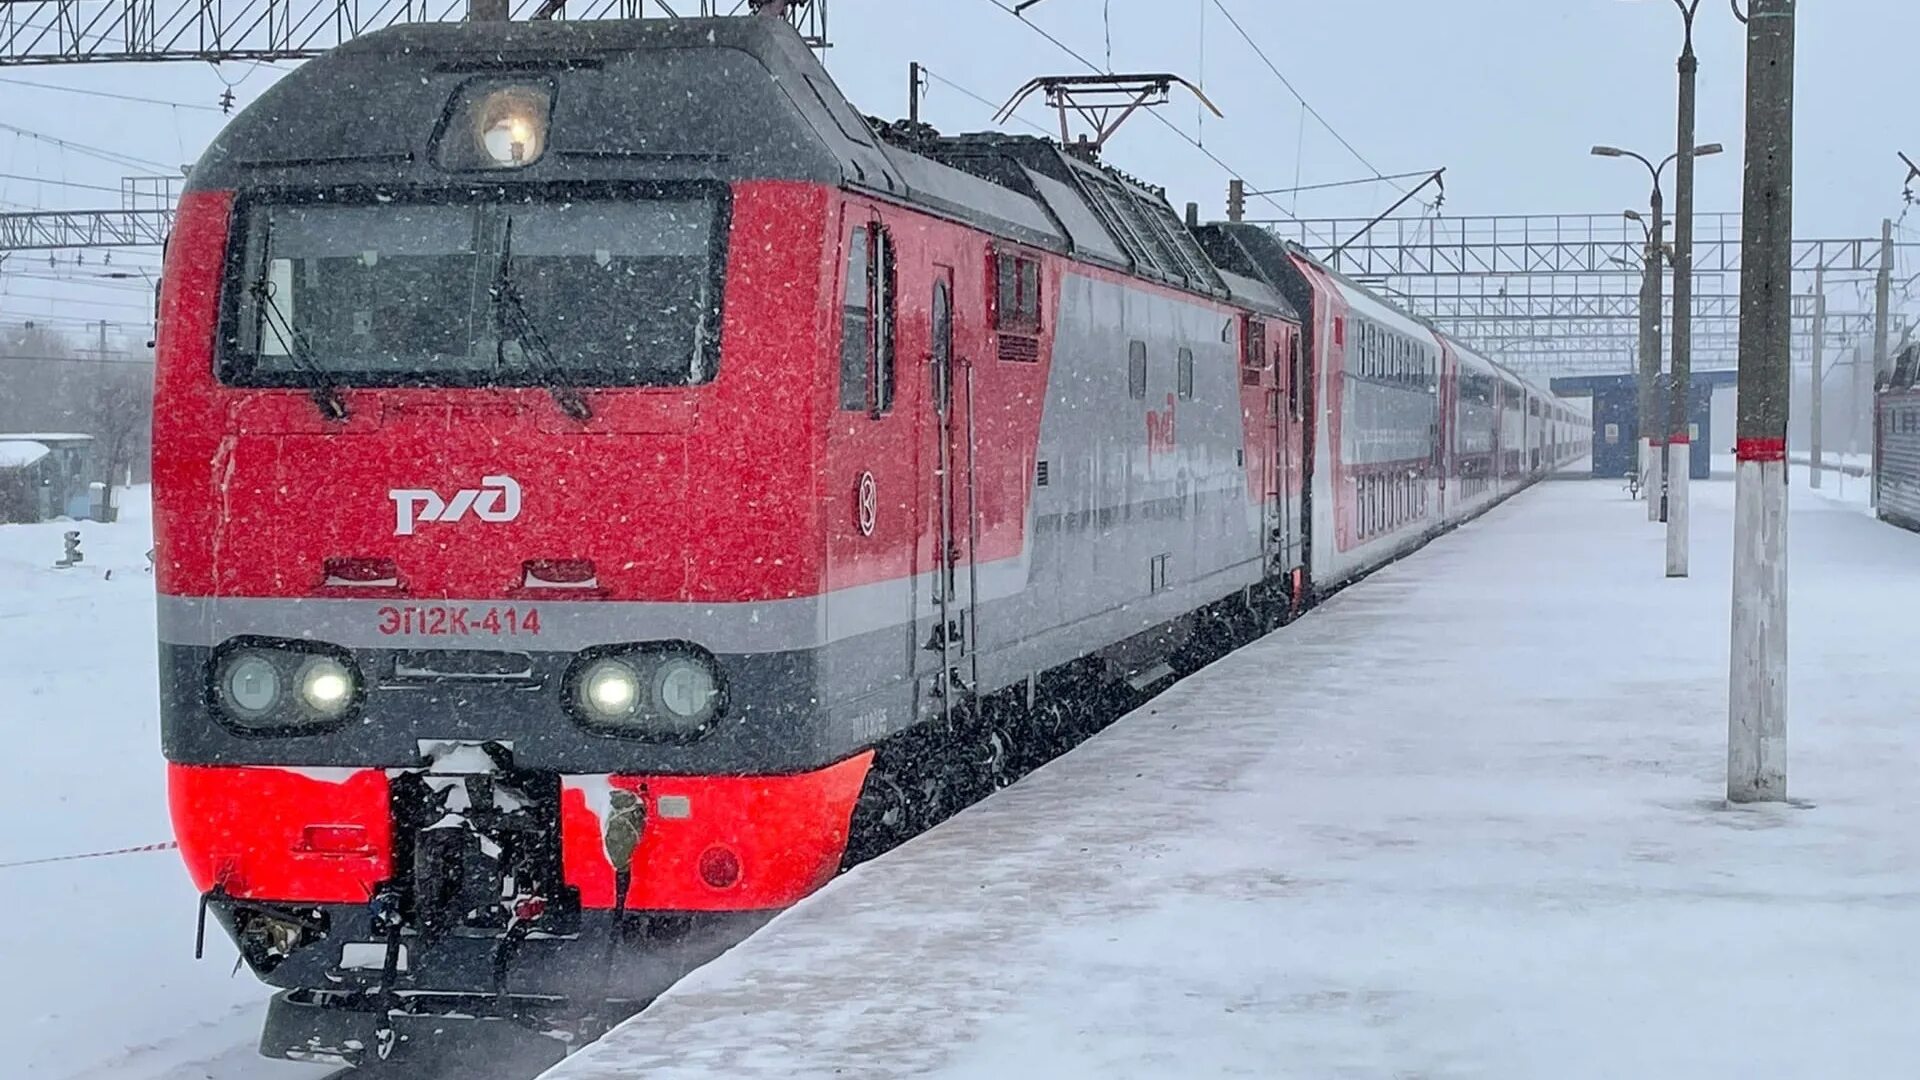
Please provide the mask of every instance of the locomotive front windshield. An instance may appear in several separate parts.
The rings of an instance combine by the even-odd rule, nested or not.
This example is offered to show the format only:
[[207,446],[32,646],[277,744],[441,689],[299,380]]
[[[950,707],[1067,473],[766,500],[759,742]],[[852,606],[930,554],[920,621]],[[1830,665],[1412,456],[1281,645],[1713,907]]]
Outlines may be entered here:
[[704,383],[714,375],[717,351],[720,245],[719,200],[708,196],[529,200],[413,201],[382,195],[358,201],[255,201],[239,215],[239,253],[231,270],[221,377],[235,385],[492,386],[582,385],[673,386]]

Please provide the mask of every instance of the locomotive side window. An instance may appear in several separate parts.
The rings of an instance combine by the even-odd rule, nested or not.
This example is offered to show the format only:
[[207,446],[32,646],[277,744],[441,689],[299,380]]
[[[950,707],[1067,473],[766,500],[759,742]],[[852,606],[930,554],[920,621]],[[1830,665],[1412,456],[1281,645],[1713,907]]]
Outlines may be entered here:
[[1178,350],[1177,390],[1179,399],[1190,400],[1195,396],[1194,384],[1195,380],[1194,363],[1194,354],[1190,348],[1183,347]]
[[1138,400],[1146,400],[1148,366],[1147,347],[1144,342],[1135,340],[1129,344],[1129,393],[1132,398]]
[[1266,327],[1264,323],[1252,317],[1244,317],[1242,339],[1242,385],[1261,385],[1262,373],[1267,361],[1267,348]]
[[994,261],[994,324],[997,330],[1007,328],[1016,323],[1017,299],[1017,275],[1014,270],[1015,259],[1011,254],[999,254]]
[[952,320],[951,299],[947,282],[943,279],[935,282],[930,321],[931,325],[932,377],[936,409],[944,416],[950,404],[951,394]]
[[1296,333],[1292,340],[1291,368],[1288,391],[1290,415],[1296,420],[1303,419],[1303,405],[1302,388],[1307,376],[1306,352],[1304,342],[1304,336]]
[[1016,259],[1019,285],[1019,312],[1022,325],[1039,329],[1041,314],[1039,267],[1034,259]]
[[1040,267],[1037,259],[1019,254],[1003,252],[997,254],[993,262],[994,284],[994,323],[995,329],[1024,334],[1037,334],[1041,328],[1042,320]]
[[872,340],[870,232],[865,226],[853,229],[849,243],[844,288],[840,377],[840,405],[843,411],[864,411],[868,409],[873,358]]
[[844,292],[841,361],[841,408],[845,411],[866,411],[875,419],[891,411],[895,395],[895,342],[896,338],[895,259],[888,229],[878,225],[856,227],[851,234]]
[[874,230],[873,293],[873,309],[879,314],[875,331],[875,353],[874,396],[870,414],[876,418],[891,411],[895,397],[896,383],[896,259],[890,231],[883,226]]

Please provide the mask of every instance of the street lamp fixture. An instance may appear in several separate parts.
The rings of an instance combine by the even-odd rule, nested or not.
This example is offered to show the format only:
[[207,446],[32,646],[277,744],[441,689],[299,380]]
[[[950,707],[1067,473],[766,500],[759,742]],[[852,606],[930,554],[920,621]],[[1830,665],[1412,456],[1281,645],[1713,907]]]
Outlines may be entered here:
[[[1660,384],[1662,281],[1663,262],[1675,267],[1676,343],[1686,331],[1683,305],[1690,308],[1691,280],[1681,281],[1681,260],[1678,245],[1669,246],[1663,241],[1667,223],[1662,182],[1665,169],[1681,157],[1678,150],[1657,163],[1642,154],[1604,143],[1591,148],[1592,156],[1607,158],[1631,158],[1648,168],[1652,185],[1650,200],[1651,222],[1636,211],[1628,211],[1626,218],[1640,222],[1645,232],[1646,251],[1642,297],[1641,354],[1639,373],[1642,465],[1643,475],[1660,474],[1660,483],[1648,482],[1647,491],[1662,493],[1657,499],[1650,494],[1648,502],[1649,520],[1668,521],[1671,482],[1667,466],[1670,416],[1665,424],[1655,419],[1656,414],[1678,411],[1671,397],[1684,393],[1677,384]],[[1692,158],[1723,154],[1724,148],[1719,142],[1695,145]]]
[[[1657,188],[1667,166],[1673,163],[1679,156],[1678,152],[1669,155],[1656,166],[1650,159],[1638,153],[1609,145],[1595,145],[1590,152],[1592,156],[1607,158],[1633,158],[1649,168]],[[1693,154],[1695,158],[1718,155],[1724,153],[1724,146],[1719,143],[1709,143],[1695,147]]]
[[1650,248],[1652,242],[1652,230],[1645,216],[1636,210],[1627,208],[1622,215],[1624,219],[1638,224],[1643,232],[1643,239]]

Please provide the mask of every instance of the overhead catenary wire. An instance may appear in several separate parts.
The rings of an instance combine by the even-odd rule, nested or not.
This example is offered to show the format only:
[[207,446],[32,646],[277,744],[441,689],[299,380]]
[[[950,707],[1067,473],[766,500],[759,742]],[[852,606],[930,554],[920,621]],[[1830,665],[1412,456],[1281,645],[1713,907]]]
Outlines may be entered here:
[[1377,176],[1307,185],[1297,185],[1293,187],[1258,192],[1248,191],[1248,196],[1295,194],[1302,192],[1327,190],[1344,187],[1365,185],[1414,178],[1422,178],[1431,176],[1435,170],[1429,169],[1383,176]]
[[[1206,18],[1207,4],[1206,0],[1198,0],[1198,43],[1197,84],[1203,93],[1206,87],[1207,59],[1206,45],[1207,35]],[[1196,130],[1200,141],[1204,142],[1206,109],[1202,100],[1195,100]]]
[[115,300],[93,299],[71,295],[65,296],[55,296],[33,293],[17,293],[0,286],[0,301],[22,301],[63,305],[68,304],[128,311],[142,311],[150,309],[151,305],[132,300]]
[[0,300],[9,299],[66,302],[67,296],[16,292],[13,284],[23,280],[48,280],[52,283],[72,286],[79,291],[95,290],[128,292],[141,291],[151,294],[151,289],[138,289],[140,278],[87,280],[74,278],[50,279],[32,277],[37,272],[30,269],[23,271],[10,268],[0,272]]
[[1222,0],[1212,0],[1213,5],[1228,21],[1239,35],[1307,114],[1311,116],[1363,166],[1377,178],[1382,177],[1381,171],[1363,154],[1304,97]]
[[[923,65],[921,71],[926,77],[947,87],[980,104],[988,110],[990,114],[999,112],[1000,106],[983,96]],[[1044,136],[1051,134],[1045,127],[1025,117],[1016,114],[1012,117]]]
[[[1100,72],[1100,66],[1044,28],[1027,20],[1001,0],[983,0],[988,4],[1014,18],[1091,71]],[[1246,177],[1203,144],[1156,110],[1145,110],[1145,114],[1158,122],[1200,152],[1231,177],[1246,183]],[[1301,221],[1269,195],[1259,197],[1280,213],[1296,221]],[[1309,227],[1323,242],[1331,242]]]
[[[136,367],[151,366],[154,362],[151,356],[123,351],[114,354],[111,350],[106,358],[95,356],[67,356],[0,353],[0,368],[11,362],[42,364],[64,363]],[[81,324],[88,327],[98,327],[98,321],[91,321]],[[110,324],[109,328],[125,328],[126,324]],[[149,326],[139,326],[134,329],[148,330]],[[49,859],[43,861],[69,861]]]
[[133,168],[158,170],[162,174],[174,174],[179,165],[169,165],[103,148],[60,138],[5,122],[0,122],[0,131],[7,131],[16,135],[52,145],[109,163]]
[[7,295],[5,281],[24,281],[41,282],[114,292],[138,293],[151,296],[153,278],[145,271],[110,277],[103,276],[49,273],[9,269],[0,275],[0,296]]
[[1105,69],[1110,75],[1112,72],[1112,56],[1113,52],[1112,37],[1111,0],[1103,0],[1103,22],[1105,53]]
[[[104,321],[110,329],[150,331],[154,323],[151,315],[145,319],[127,320],[69,315],[39,315],[8,312],[8,317],[17,321],[0,324],[0,334],[43,328],[82,328],[95,331]],[[0,351],[0,359],[4,359],[6,354]]]
[[0,172],[0,179],[16,180],[34,184],[39,184],[71,189],[119,193],[123,191],[122,187],[87,183],[31,174],[8,172]]
[[0,83],[57,92],[171,108],[218,113],[223,112],[218,105],[189,103],[93,89],[37,82],[31,80],[7,77],[0,77]]

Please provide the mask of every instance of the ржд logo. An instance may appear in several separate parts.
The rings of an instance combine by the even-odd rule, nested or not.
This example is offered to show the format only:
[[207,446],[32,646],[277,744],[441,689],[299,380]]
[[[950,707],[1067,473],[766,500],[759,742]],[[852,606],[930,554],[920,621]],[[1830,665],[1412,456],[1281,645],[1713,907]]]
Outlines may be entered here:
[[460,490],[449,500],[443,500],[435,491],[424,489],[395,489],[388,492],[396,511],[395,536],[414,535],[417,523],[457,523],[470,512],[481,521],[499,523],[514,521],[521,513],[521,487],[511,476],[483,476],[481,488]]

